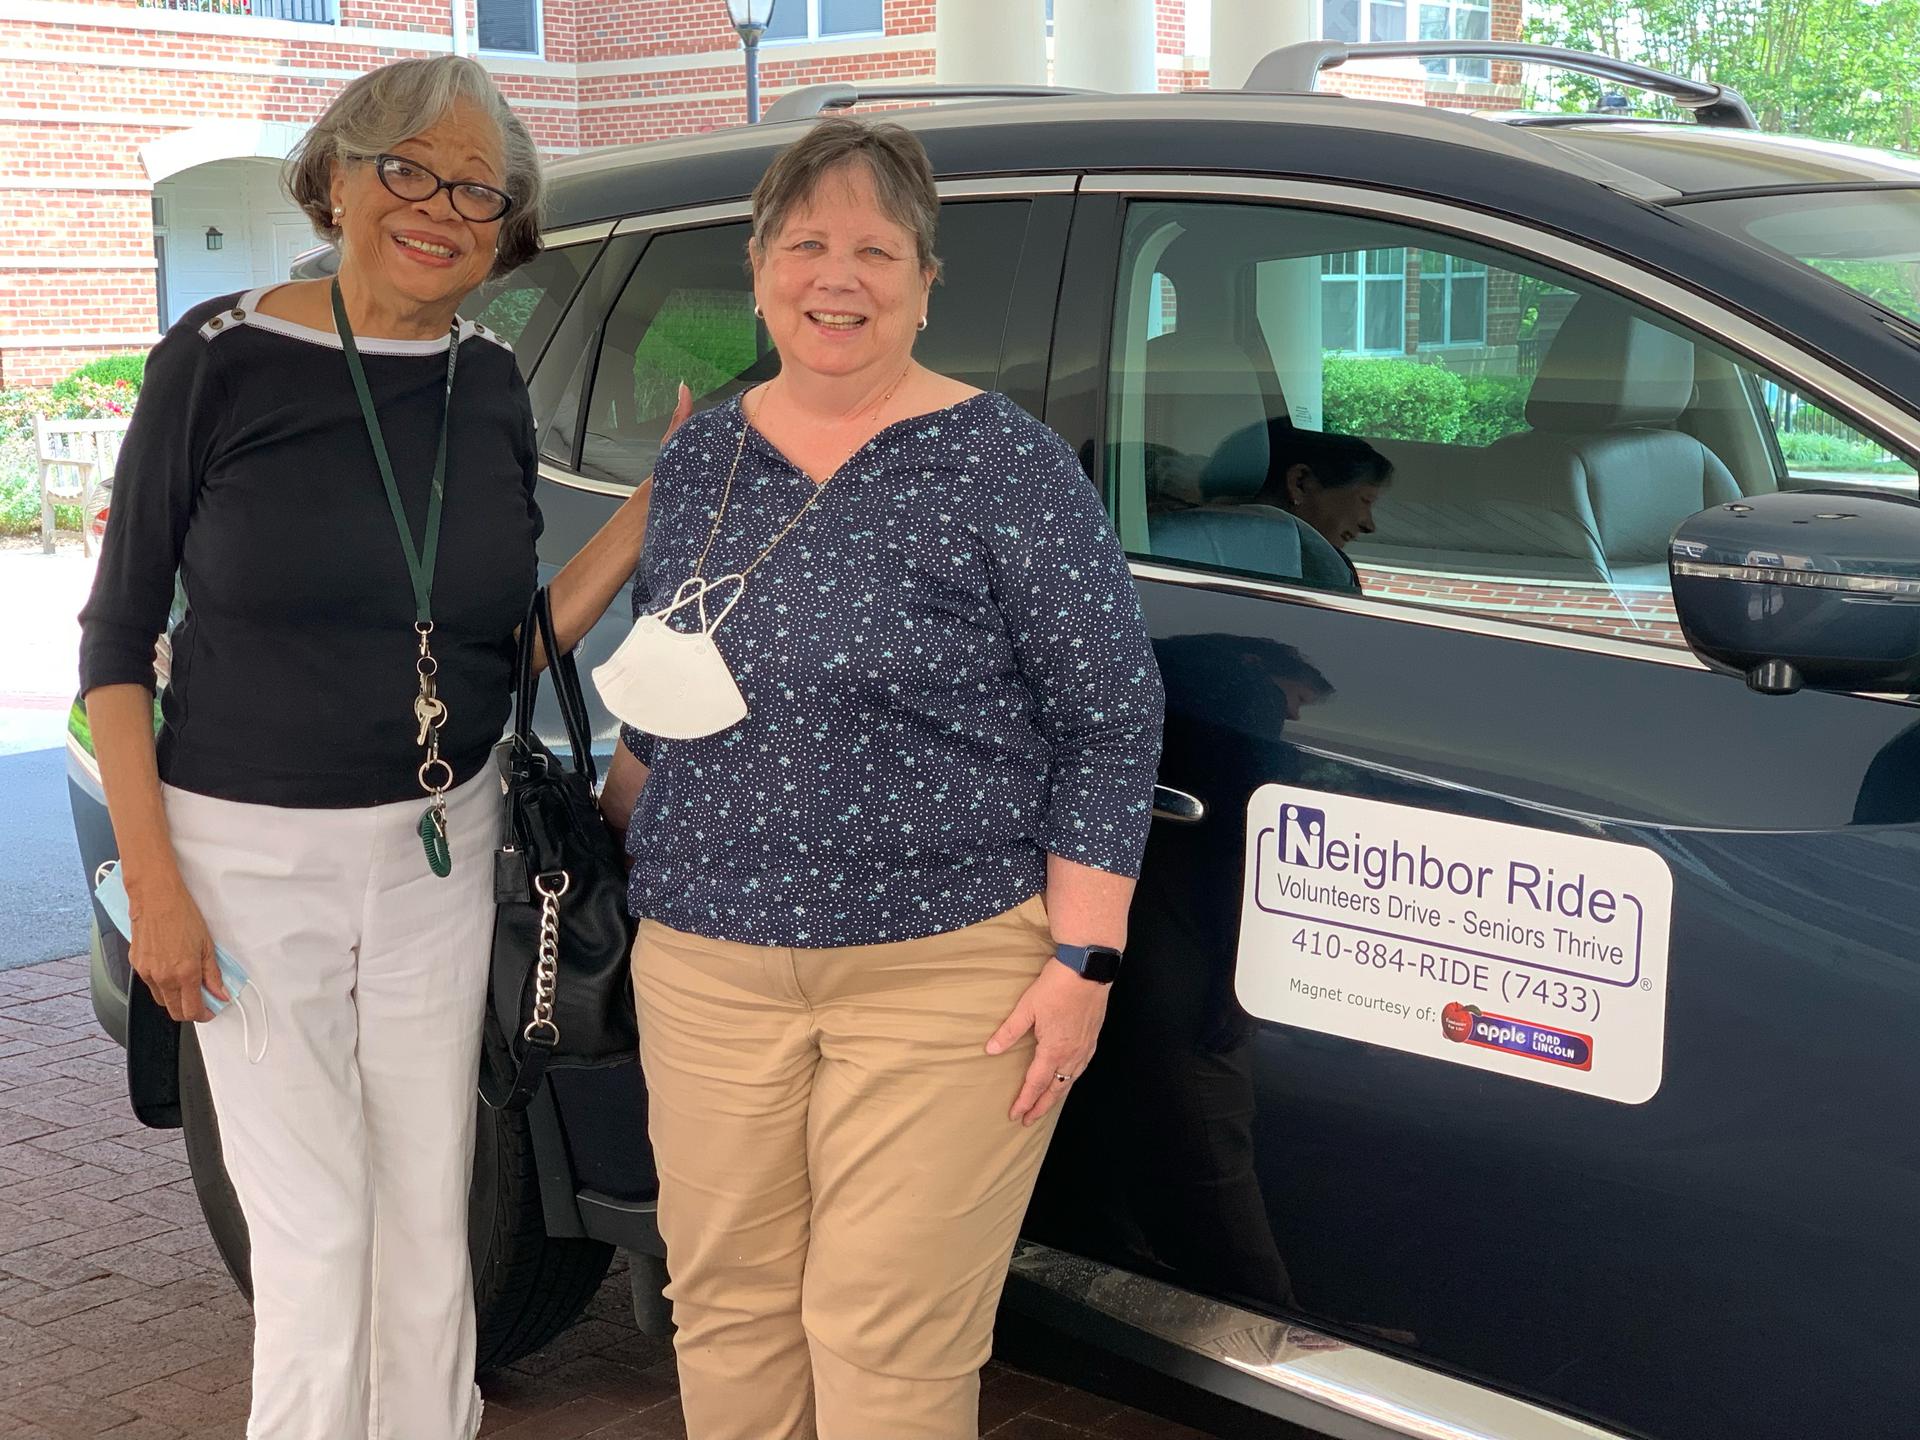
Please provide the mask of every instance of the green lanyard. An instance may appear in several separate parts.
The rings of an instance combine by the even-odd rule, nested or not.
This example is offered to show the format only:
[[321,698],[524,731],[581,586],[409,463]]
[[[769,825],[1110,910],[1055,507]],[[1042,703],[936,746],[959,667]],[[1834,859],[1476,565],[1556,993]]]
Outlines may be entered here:
[[458,325],[450,333],[445,403],[431,487],[423,547],[417,548],[404,510],[377,413],[351,329],[337,278],[330,287],[334,318],[394,520],[405,553],[416,603],[416,622],[431,625],[431,594],[440,530],[452,398],[459,347]]
[[354,339],[337,278],[331,285],[332,307],[336,326],[407,563],[416,605],[418,692],[412,709],[418,728],[417,742],[425,748],[425,759],[418,770],[419,782],[431,801],[417,826],[432,873],[445,878],[452,868],[448,845],[445,795],[453,780],[452,767],[439,755],[438,736],[448,711],[436,691],[437,662],[429,647],[433,628],[431,596],[440,530],[452,399],[460,340],[457,322],[449,335],[445,402],[422,545],[416,546],[397,485],[374,402]]

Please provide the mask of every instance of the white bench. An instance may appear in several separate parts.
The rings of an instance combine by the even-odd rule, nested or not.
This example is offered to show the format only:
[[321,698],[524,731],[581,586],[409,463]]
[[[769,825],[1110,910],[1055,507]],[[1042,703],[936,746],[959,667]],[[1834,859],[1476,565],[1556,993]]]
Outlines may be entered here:
[[71,420],[36,417],[34,425],[42,501],[41,529],[44,553],[53,554],[55,530],[54,507],[57,502],[78,502],[82,512],[81,534],[84,554],[91,556],[91,531],[95,497],[112,476],[121,444],[131,422],[126,419],[89,419]]

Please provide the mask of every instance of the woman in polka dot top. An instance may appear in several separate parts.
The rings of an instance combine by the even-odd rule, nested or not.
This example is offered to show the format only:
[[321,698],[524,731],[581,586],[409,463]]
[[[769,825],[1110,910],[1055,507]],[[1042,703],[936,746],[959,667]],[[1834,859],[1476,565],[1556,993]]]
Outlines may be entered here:
[[604,802],[628,827],[638,1006],[689,1440],[974,1436],[979,1379],[1009,1254],[1060,1103],[1094,1051],[1149,822],[1163,711],[1160,681],[1123,555],[1096,492],[1062,439],[1009,401],[916,366],[911,351],[936,274],[936,197],[925,151],[904,128],[838,117],[822,121],[776,160],[756,190],[751,248],[756,303],[782,361],[778,377],[690,421],[659,459],[635,612],[659,609],[689,576],[737,573],[761,557],[714,639],[748,706],[745,719],[701,740],[662,740],[629,729]]

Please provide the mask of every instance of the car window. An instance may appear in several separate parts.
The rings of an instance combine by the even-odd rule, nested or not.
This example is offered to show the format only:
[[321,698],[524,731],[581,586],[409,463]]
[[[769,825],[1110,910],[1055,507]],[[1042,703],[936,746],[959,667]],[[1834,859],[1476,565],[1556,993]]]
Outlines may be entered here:
[[[581,472],[598,479],[636,485],[651,470],[681,382],[691,387],[697,408],[706,409],[775,374],[779,363],[764,328],[754,317],[751,283],[745,264],[748,224],[741,221],[663,233],[653,238],[602,329],[580,457]],[[928,328],[916,344],[915,358],[931,368],[987,390],[998,383],[1001,350],[1029,201],[998,200],[944,204],[938,242],[946,273],[931,295]]]
[[508,274],[485,281],[462,308],[466,316],[498,333],[512,346],[523,375],[530,374],[541,350],[553,332],[599,247],[587,242],[544,251]]
[[1367,595],[1383,602],[1486,612],[1535,623],[1682,645],[1668,589],[1667,542],[1681,518],[1744,495],[1813,484],[1920,491],[1912,463],[1749,362],[1620,295],[1488,246],[1382,221],[1270,205],[1175,201],[1135,203],[1128,212],[1111,350],[1107,442],[1108,481],[1123,542],[1137,558]]

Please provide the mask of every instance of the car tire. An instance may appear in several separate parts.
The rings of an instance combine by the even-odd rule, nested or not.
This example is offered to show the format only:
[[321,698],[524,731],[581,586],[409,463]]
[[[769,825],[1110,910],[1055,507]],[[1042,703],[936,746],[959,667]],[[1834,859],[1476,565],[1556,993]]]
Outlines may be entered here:
[[[570,1326],[599,1289],[614,1255],[614,1247],[591,1239],[550,1237],[546,1233],[532,1139],[526,1112],[495,1111],[477,1101],[478,1117],[468,1220],[476,1305],[476,1372],[484,1374],[539,1349]],[[246,1223],[225,1166],[216,1116],[193,1026],[185,1026],[179,1049],[180,1106],[188,1160],[196,1193],[214,1244],[238,1289],[251,1300],[251,1255]]]

